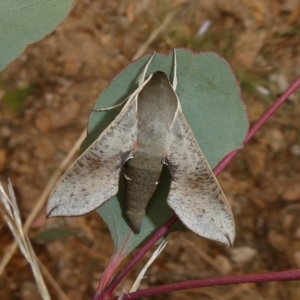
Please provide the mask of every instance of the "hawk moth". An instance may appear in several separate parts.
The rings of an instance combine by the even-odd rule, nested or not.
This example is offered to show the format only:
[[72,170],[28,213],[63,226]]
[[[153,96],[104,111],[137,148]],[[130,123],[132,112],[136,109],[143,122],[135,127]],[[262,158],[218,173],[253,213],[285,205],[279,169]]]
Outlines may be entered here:
[[118,190],[119,177],[122,167],[125,180],[126,203],[127,207],[126,212],[130,225],[134,232],[139,233],[147,205],[156,189],[162,169],[163,164],[168,166],[171,176],[171,184],[167,202],[187,228],[199,235],[228,245],[232,245],[235,235],[235,227],[232,212],[222,191],[195,138],[182,112],[180,102],[176,92],[177,79],[176,72],[176,58],[174,50],[174,76],[172,84],[166,74],[160,71],[154,73],[146,78],[146,72],[151,62],[152,57],[141,74],[138,87],[128,99],[120,113],[87,150],[82,154],[59,180],[50,197],[47,207],[47,217],[64,216],[76,216],[86,214],[97,208],[117,194]]

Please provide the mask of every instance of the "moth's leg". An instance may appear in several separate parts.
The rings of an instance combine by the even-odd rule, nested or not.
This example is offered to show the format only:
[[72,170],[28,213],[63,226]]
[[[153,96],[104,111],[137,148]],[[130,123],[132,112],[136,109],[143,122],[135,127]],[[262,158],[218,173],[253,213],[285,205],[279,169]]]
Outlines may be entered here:
[[177,64],[176,51],[174,48],[173,55],[173,61],[174,65],[173,70],[173,79],[172,86],[174,91],[176,91],[177,83]]
[[144,82],[145,80],[146,73],[151,62],[156,53],[155,51],[153,54],[146,65],[144,69],[139,78],[139,81],[138,82],[140,87]]

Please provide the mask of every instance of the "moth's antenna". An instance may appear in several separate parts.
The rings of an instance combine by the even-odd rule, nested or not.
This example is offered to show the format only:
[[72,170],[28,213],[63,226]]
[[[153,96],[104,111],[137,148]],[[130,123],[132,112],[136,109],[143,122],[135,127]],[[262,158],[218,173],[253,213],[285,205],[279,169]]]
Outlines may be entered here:
[[96,112],[108,111],[123,105],[128,101],[129,97],[129,96],[124,100],[122,102],[110,107],[105,108],[95,109],[91,108],[90,110]]
[[156,53],[155,51],[147,63],[143,71],[139,77],[139,86],[135,92],[120,103],[110,107],[101,109],[91,109],[91,111],[99,112],[106,111],[116,108],[123,105],[128,101],[130,102],[140,91],[151,78],[152,76],[152,74],[148,77],[146,81],[145,80],[146,73],[152,60]]
[[180,111],[181,113],[182,111],[181,104],[178,97],[176,93],[177,83],[177,63],[176,50],[174,47],[173,52],[173,79],[172,86],[176,96],[177,100],[177,109],[174,116],[171,126],[171,128],[172,128],[177,117]]
[[172,86],[174,91],[176,91],[177,83],[177,61],[176,54],[176,50],[174,47],[173,52],[173,66],[174,64],[173,71],[173,81]]
[[145,80],[146,73],[151,62],[156,53],[155,51],[153,54],[146,65],[141,75],[140,75],[138,83],[139,83],[139,86],[141,86]]

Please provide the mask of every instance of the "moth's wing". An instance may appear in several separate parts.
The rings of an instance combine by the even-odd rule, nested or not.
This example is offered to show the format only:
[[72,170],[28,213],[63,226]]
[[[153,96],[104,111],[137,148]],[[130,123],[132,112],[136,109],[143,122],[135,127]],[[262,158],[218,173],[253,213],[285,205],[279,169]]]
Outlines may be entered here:
[[172,177],[171,182],[170,190],[167,201],[169,205],[174,211],[182,222],[193,232],[203,237],[231,246],[235,237],[235,226],[233,216],[231,210],[223,193],[215,177],[195,139],[188,124],[180,110],[174,121],[172,129],[167,142],[164,163],[168,165]]
[[62,216],[76,216],[85,214],[97,208],[116,194],[118,190],[119,174],[122,167],[126,160],[133,157],[133,152],[134,144],[137,138],[136,98],[134,100],[127,103],[119,114],[114,120],[102,133],[97,139],[75,162],[60,179],[50,197],[47,207],[47,217]]

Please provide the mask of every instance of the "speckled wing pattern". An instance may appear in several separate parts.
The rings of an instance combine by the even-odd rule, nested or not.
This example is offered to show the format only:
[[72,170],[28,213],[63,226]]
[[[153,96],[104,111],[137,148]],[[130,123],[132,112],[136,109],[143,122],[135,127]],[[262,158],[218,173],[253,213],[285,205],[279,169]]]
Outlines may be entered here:
[[107,127],[97,139],[75,162],[59,180],[49,200],[47,207],[47,217],[64,216],[76,216],[85,214],[90,212],[98,207],[115,195],[118,191],[119,175],[121,169],[126,160],[133,157],[132,153],[138,130],[136,112],[137,101],[135,97],[132,101],[128,101],[114,121]]
[[223,193],[198,144],[187,122],[179,108],[174,120],[166,146],[166,150],[164,162],[169,167],[172,179],[169,193],[167,201],[169,205],[184,224],[188,228],[196,234],[209,239],[217,241],[228,246],[232,245],[235,237],[235,228],[233,216],[231,210]]

